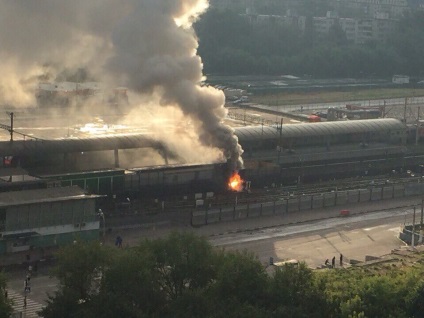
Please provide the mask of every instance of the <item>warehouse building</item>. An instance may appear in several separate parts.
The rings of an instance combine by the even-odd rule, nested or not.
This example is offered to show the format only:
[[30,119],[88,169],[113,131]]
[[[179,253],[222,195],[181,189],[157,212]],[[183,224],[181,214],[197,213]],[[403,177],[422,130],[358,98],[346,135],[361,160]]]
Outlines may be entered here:
[[76,186],[72,187],[52,188],[5,192],[0,194],[0,255],[17,252],[24,252],[36,249],[60,246],[78,240],[94,240],[99,238],[100,223],[96,211],[96,199],[101,196],[85,194],[83,190]]

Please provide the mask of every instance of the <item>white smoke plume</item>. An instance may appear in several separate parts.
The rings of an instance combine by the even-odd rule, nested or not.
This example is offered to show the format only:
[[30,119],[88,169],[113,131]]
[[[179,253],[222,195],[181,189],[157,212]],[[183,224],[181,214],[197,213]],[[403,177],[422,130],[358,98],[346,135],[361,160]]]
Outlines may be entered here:
[[0,52],[2,77],[0,79],[0,104],[8,104],[28,106],[34,104],[33,95],[34,83],[43,79],[52,80],[65,69],[85,68],[99,81],[115,87],[124,86],[140,94],[153,94],[160,97],[158,102],[163,106],[178,106],[185,116],[190,118],[198,133],[198,141],[205,146],[217,148],[221,150],[226,158],[231,160],[234,170],[242,166],[241,154],[242,150],[232,128],[222,124],[227,111],[224,107],[225,98],[222,92],[210,87],[200,86],[203,79],[201,58],[197,54],[198,41],[191,24],[209,7],[207,0],[73,0],[47,0],[39,1],[17,0],[0,0]]

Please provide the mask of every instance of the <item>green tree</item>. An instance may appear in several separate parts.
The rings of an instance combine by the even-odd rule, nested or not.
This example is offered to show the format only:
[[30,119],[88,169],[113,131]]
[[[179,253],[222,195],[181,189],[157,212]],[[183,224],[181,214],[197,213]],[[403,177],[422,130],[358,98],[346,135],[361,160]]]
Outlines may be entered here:
[[159,277],[156,271],[156,264],[151,251],[136,248],[122,251],[115,260],[105,272],[99,294],[92,299],[91,316],[110,317],[116,317],[120,315],[127,317],[137,317],[145,315],[152,315],[167,304],[166,294],[160,287],[159,282]]
[[7,287],[6,278],[3,272],[0,272],[0,318],[5,318],[10,317],[10,316],[12,312],[11,300],[8,298],[6,298],[6,293]]
[[88,243],[78,241],[73,244],[62,248],[56,254],[58,261],[52,272],[59,280],[60,287],[56,294],[49,297],[48,304],[41,312],[44,317],[82,317],[82,312],[84,312],[89,305],[91,298],[99,292],[101,280],[107,267],[113,260],[111,251],[106,247],[99,244],[99,242],[92,242]]
[[409,75],[420,76],[424,76],[424,12],[417,10],[408,14],[399,22],[398,26],[393,32],[389,42],[396,50],[398,55],[403,59],[403,72]]
[[175,299],[179,296],[186,290],[194,290],[203,288],[209,284],[215,277],[216,265],[216,260],[211,246],[206,239],[197,236],[192,233],[180,233],[174,232],[166,238],[152,241],[146,241],[140,246],[140,250],[149,252],[153,255],[160,287],[166,293],[168,298]]
[[329,317],[330,308],[327,303],[324,291],[324,285],[321,281],[316,279],[311,269],[310,270],[304,262],[298,265],[286,264],[282,267],[277,268],[270,286],[271,290],[271,306],[276,306],[275,311],[280,315],[289,317]]
[[245,317],[259,317],[266,313],[265,305],[265,301],[268,297],[267,292],[267,287],[269,282],[269,278],[265,271],[263,266],[254,255],[245,251],[240,252],[222,252],[218,255],[219,261],[219,265],[216,280],[210,290],[210,297],[215,300],[216,308],[213,317],[243,317],[242,313],[246,313],[250,311],[252,314]]
[[130,250],[124,250],[107,269],[104,274],[99,294],[92,298],[90,309],[86,316],[115,317],[119,316],[132,317],[192,317],[201,316],[207,311],[209,300],[204,296],[204,292],[214,280],[217,266],[216,257],[211,245],[205,239],[190,233],[175,233],[163,239],[151,240],[145,240],[137,247]]

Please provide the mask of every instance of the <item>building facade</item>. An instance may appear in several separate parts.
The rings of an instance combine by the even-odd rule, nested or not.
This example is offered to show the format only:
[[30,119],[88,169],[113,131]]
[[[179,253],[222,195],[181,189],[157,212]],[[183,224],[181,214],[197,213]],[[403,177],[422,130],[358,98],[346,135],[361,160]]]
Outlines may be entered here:
[[8,253],[21,252],[42,248],[57,247],[78,240],[93,240],[99,238],[100,221],[96,213],[96,200],[99,195],[87,195],[79,187],[63,187],[31,190],[15,191],[0,193],[0,255]]

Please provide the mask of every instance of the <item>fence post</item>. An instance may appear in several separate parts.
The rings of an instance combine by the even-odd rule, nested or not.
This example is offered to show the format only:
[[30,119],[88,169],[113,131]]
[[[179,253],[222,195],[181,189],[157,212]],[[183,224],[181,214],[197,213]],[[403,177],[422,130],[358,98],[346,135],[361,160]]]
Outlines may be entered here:
[[193,210],[191,210],[191,215],[190,222],[191,226],[194,226],[193,219],[194,215],[193,214]]

